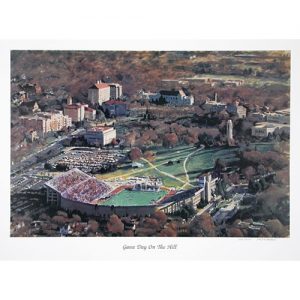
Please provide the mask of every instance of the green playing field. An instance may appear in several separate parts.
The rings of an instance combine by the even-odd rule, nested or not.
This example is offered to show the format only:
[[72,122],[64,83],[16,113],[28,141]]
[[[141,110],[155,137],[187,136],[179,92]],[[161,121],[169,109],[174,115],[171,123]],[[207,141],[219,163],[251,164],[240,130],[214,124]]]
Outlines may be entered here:
[[118,194],[113,196],[108,200],[98,205],[102,205],[127,206],[137,206],[150,205],[164,196],[167,192],[162,190],[158,192],[142,191],[133,191],[123,190]]

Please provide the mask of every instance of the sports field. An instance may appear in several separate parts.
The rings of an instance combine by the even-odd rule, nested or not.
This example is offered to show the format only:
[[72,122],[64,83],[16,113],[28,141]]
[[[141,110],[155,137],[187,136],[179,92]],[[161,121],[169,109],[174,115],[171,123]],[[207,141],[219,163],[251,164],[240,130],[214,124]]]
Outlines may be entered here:
[[113,197],[106,201],[98,205],[107,205],[112,206],[110,205],[119,206],[141,206],[154,204],[154,203],[168,193],[167,192],[167,191],[162,190],[158,192],[142,191],[132,191],[124,190],[117,194],[113,196]]

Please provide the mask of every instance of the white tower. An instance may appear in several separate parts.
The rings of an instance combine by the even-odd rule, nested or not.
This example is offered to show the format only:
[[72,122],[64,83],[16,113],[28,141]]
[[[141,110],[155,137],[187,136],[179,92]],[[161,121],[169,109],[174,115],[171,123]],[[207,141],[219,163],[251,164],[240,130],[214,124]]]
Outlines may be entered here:
[[217,92],[215,92],[214,99],[215,102],[218,102],[218,97]]
[[231,120],[228,120],[227,123],[227,139],[228,143],[232,142],[233,138],[233,125]]
[[69,95],[67,98],[67,105],[72,105],[72,97]]

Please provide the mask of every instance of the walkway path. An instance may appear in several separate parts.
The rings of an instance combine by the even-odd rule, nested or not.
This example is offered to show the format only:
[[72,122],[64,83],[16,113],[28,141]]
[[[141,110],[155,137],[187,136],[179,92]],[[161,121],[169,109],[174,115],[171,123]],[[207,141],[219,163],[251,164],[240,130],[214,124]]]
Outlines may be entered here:
[[195,150],[195,151],[192,152],[188,155],[187,156],[184,161],[183,166],[186,177],[186,181],[185,185],[182,186],[182,189],[186,184],[190,184],[190,180],[187,169],[186,170],[186,165],[189,158],[193,155],[199,151],[200,151],[204,149],[204,146],[199,147],[201,148]]
[[156,166],[146,159],[144,158],[142,158],[142,160],[148,163],[151,167],[152,170],[152,168],[154,169],[160,173],[171,178],[179,181],[185,184],[187,183],[183,180],[169,173],[162,171],[161,170],[156,167],[158,166]]

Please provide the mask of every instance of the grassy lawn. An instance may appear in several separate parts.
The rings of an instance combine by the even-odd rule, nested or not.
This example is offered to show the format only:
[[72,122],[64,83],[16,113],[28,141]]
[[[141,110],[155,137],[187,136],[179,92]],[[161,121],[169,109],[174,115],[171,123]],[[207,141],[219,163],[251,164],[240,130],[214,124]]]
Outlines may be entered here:
[[196,178],[205,170],[213,167],[217,159],[220,158],[224,161],[227,162],[233,161],[237,159],[235,153],[236,149],[220,149],[222,150],[214,149],[206,149],[208,150],[201,151],[197,153],[190,158],[187,163],[187,168],[191,183],[195,182]]
[[[132,169],[130,165],[124,166],[122,168],[110,173],[96,175],[97,178],[104,180],[118,178],[126,179],[130,177],[141,176],[151,176],[160,178],[165,186],[179,188],[185,184],[181,181],[186,181],[186,178],[183,166],[184,160],[188,154],[193,152],[197,149],[192,146],[181,146],[170,149],[168,148],[161,148],[155,151],[155,159],[152,163],[158,170],[145,161],[141,160],[140,162],[144,165],[142,168]],[[191,156],[187,162],[186,166],[191,184],[196,184],[196,178],[205,170],[213,167],[217,159],[220,158],[225,162],[231,162],[238,159],[235,152],[239,150],[235,148],[220,148],[218,149],[205,149],[198,152]],[[250,146],[251,149],[260,151],[264,152],[272,149],[273,145],[266,143],[259,143]],[[175,176],[178,180],[160,172],[159,171],[165,172]],[[173,161],[173,165],[167,165],[168,161]],[[185,188],[190,188],[190,185],[185,185]]]
[[[120,178],[125,179],[136,176],[152,176],[161,178],[165,187],[174,187],[178,188],[182,187],[184,183],[181,181],[186,181],[186,178],[183,166],[185,157],[196,150],[196,148],[192,146],[183,146],[170,149],[160,149],[156,151],[155,160],[151,163],[159,169],[157,170],[145,161],[140,161],[144,166],[141,168],[136,169],[128,168],[123,168],[109,173],[96,175],[96,177],[103,180],[108,179]],[[224,160],[229,161],[235,159],[234,149],[225,149],[217,150],[206,149],[196,153],[196,154],[190,157],[186,166],[191,180],[193,183],[198,175],[205,169],[213,167],[216,159],[220,157]],[[178,180],[160,172],[159,171],[165,172],[174,176],[180,180]],[[173,165],[167,165],[168,161],[173,161]],[[186,184],[185,188],[190,188],[190,186]]]

